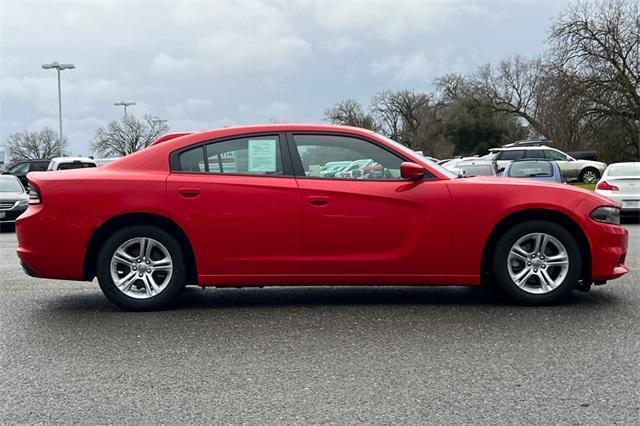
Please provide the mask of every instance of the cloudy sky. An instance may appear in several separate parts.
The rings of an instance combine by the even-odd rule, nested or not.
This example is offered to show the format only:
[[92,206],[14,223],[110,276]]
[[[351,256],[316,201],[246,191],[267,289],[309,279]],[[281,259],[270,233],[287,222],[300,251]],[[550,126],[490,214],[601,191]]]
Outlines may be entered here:
[[550,22],[566,7],[566,1],[418,1],[318,1],[312,2],[244,0],[240,1],[125,1],[37,2],[0,0],[0,142],[13,132],[49,126],[57,130],[57,90],[55,72],[40,69],[42,63],[54,61],[75,63],[77,69],[63,72],[63,126],[73,154],[87,154],[96,128],[122,116],[112,102],[124,99],[138,102],[129,112],[139,116],[147,112],[168,120],[172,131],[195,130],[233,124],[261,123],[273,120],[293,122],[321,122],[324,109],[342,99],[353,98],[367,104],[374,93],[384,89],[428,90],[436,77],[447,72],[470,72],[483,63],[495,62],[510,54],[541,54]]

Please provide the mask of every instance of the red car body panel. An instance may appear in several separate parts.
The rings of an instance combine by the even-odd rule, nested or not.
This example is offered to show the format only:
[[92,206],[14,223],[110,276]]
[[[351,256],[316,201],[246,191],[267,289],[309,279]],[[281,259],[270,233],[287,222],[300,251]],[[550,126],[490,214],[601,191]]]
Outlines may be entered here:
[[[591,279],[597,281],[615,278],[627,272],[624,264],[628,235],[624,228],[593,221],[588,215],[598,206],[615,205],[604,197],[566,185],[507,178],[481,178],[452,179],[418,155],[405,150],[399,151],[385,139],[366,130],[340,126],[279,124],[275,125],[237,127],[180,135],[99,168],[29,174],[30,183],[40,192],[42,204],[32,206],[17,220],[18,254],[23,263],[39,277],[84,281],[88,246],[95,232],[110,220],[129,213],[145,213],[167,218],[183,230],[194,252],[199,285],[442,284],[479,285],[481,276],[483,254],[490,235],[500,221],[512,214],[527,210],[546,210],[561,214],[573,221],[585,233],[591,255]],[[238,135],[281,132],[341,133],[372,140],[425,167],[432,178],[415,181],[374,181],[222,174],[199,174],[170,171],[169,155],[174,151],[197,143]]]

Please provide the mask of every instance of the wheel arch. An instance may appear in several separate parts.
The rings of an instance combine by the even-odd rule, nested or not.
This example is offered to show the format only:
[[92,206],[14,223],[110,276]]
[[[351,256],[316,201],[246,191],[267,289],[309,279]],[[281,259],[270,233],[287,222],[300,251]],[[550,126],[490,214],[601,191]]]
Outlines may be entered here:
[[187,282],[197,284],[197,267],[193,248],[186,234],[181,227],[172,220],[165,216],[153,213],[139,212],[135,213],[128,213],[116,216],[108,220],[98,227],[93,233],[89,241],[85,255],[83,269],[83,276],[85,280],[90,281],[96,276],[96,263],[99,250],[110,235],[117,231],[126,227],[139,225],[154,226],[158,227],[168,232],[176,238],[184,252],[187,265]]
[[580,277],[583,281],[591,281],[591,251],[589,241],[586,235],[577,222],[567,215],[561,212],[554,210],[539,208],[516,211],[510,214],[505,217],[494,226],[485,244],[482,256],[481,271],[481,279],[484,285],[487,279],[492,273],[492,263],[494,251],[500,237],[508,228],[517,224],[530,220],[545,220],[559,224],[569,231],[576,240],[583,256],[582,269]]

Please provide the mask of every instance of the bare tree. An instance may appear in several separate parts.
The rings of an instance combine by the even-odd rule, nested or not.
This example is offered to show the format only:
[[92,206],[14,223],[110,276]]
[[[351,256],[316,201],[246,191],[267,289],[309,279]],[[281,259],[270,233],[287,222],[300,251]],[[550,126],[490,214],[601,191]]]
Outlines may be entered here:
[[[58,135],[51,129],[46,127],[39,131],[25,131],[13,134],[8,137],[4,144],[7,150],[8,156],[12,162],[35,159],[48,159],[60,155],[60,143]],[[62,147],[66,146],[66,139],[63,138]]]
[[541,81],[545,73],[545,64],[541,58],[526,59],[520,56],[514,56],[503,60],[496,68],[488,64],[480,68],[475,77],[473,87],[474,91],[484,99],[489,100],[490,104],[495,111],[512,114],[522,118],[539,133],[547,137],[546,131],[538,119],[538,97]]
[[165,123],[155,120],[153,116],[147,114],[140,120],[130,115],[127,116],[120,121],[112,121],[105,127],[97,128],[95,139],[92,145],[93,149],[101,155],[108,156],[125,156],[145,148],[161,135],[165,133],[170,129]]
[[324,114],[325,120],[335,124],[357,127],[374,130],[378,127],[374,119],[371,115],[364,111],[363,107],[356,101],[352,99],[348,99],[338,103],[332,107],[327,109]]
[[612,0],[604,2],[579,1],[572,5],[553,26],[550,36],[553,53],[554,64],[559,71],[574,79],[583,89],[583,96],[592,104],[587,112],[597,120],[609,117],[619,117],[629,131],[627,138],[633,146],[636,157],[640,156],[640,136],[637,122],[640,118],[640,3],[632,0]]

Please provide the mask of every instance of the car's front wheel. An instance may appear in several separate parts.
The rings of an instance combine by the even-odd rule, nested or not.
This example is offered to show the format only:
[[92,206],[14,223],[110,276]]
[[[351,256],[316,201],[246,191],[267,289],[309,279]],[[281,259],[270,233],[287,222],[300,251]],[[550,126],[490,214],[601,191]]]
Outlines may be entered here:
[[185,284],[186,272],[181,246],[173,236],[161,229],[150,226],[132,226],[118,231],[106,240],[98,255],[96,268],[99,284],[106,297],[117,306],[127,310],[150,310],[164,308],[176,299]]
[[546,221],[527,221],[516,225],[503,234],[496,246],[493,261],[493,271],[500,290],[516,303],[527,304],[549,304],[561,302],[577,287],[582,267],[582,258],[580,249],[574,237],[563,227],[557,223]]

